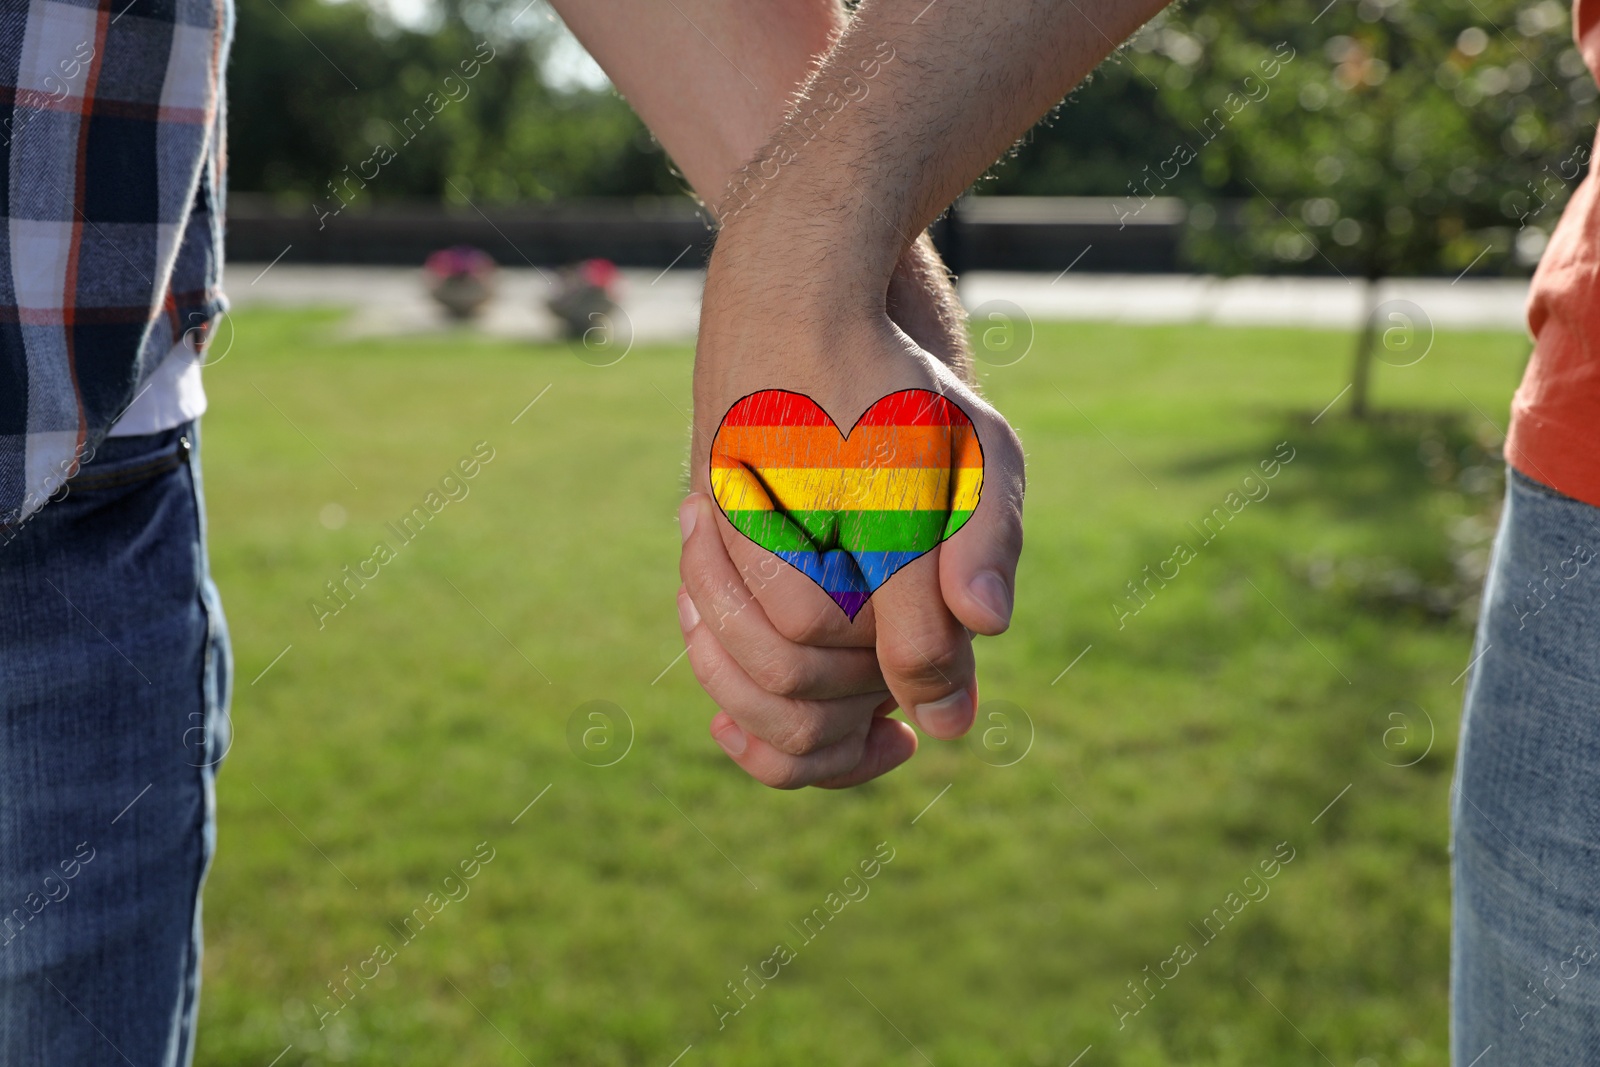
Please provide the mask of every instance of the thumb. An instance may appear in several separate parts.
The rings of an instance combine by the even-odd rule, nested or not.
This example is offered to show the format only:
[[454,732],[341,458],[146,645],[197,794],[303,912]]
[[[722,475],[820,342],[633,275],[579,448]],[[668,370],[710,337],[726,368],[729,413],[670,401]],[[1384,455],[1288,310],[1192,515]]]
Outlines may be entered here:
[[942,547],[907,564],[873,594],[869,602],[875,615],[878,659],[883,678],[895,702],[930,736],[947,740],[963,736],[972,725],[977,701],[977,683],[970,635],[948,610],[936,581],[937,557]]
[[1022,513],[1024,478],[1021,447],[1010,427],[996,418],[988,424],[995,431],[980,436],[985,452],[984,480],[978,506],[966,524],[939,547],[939,579],[942,596],[951,613],[969,630],[992,637],[1008,629],[1014,605],[1015,573],[1023,542]]

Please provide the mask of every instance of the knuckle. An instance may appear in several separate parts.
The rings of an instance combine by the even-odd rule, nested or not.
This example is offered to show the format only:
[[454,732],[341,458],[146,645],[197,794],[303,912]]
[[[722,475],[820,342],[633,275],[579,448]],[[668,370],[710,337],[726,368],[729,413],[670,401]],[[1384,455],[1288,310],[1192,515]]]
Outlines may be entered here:
[[952,634],[929,635],[923,639],[893,642],[881,651],[880,660],[886,674],[913,682],[934,683],[947,681],[963,668],[963,650]]
[[708,587],[712,580],[706,563],[695,550],[693,538],[684,544],[679,557],[679,577],[693,595],[697,595]]
[[769,619],[779,634],[791,642],[802,645],[826,645],[833,632],[833,621],[826,610],[789,609],[772,612]]
[[805,690],[808,681],[806,673],[797,659],[779,654],[766,657],[750,671],[752,679],[763,691],[784,698],[796,698]]
[[715,691],[719,688],[723,675],[723,666],[701,645],[697,635],[692,636],[688,646],[688,659],[692,672],[701,688],[709,694],[715,695]]
[[1005,447],[1012,459],[1021,460],[1025,454],[1024,446],[1020,436],[1009,423],[1004,423],[1005,433],[1003,438]]
[[1015,428],[1004,417],[995,412],[992,420],[982,420],[989,424],[983,428],[989,432],[980,436],[986,448],[995,450],[999,459],[1020,465],[1026,454],[1022,440]]
[[792,759],[785,759],[774,763],[753,775],[762,783],[772,788],[782,790],[795,790],[811,784],[815,777],[803,761]]
[[799,714],[788,719],[770,742],[775,748],[789,756],[807,756],[826,746],[829,741],[825,724],[820,717],[812,714]]

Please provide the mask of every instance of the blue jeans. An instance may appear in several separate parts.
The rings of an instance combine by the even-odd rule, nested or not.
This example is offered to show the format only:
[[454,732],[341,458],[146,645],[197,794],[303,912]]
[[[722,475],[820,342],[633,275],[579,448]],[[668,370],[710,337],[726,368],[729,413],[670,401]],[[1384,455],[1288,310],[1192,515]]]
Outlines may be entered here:
[[1536,1067],[1600,1063],[1600,509],[1565,497],[1512,470],[1486,588],[1466,697],[1453,794],[1452,1062],[1459,1067]]
[[191,424],[165,433],[108,440],[69,484],[68,493],[16,528],[0,528],[0,1062],[7,1065],[124,1063],[153,1067],[190,1062],[200,957],[200,891],[214,847],[214,772],[229,743],[227,707],[231,670],[225,623],[208,571],[196,430]]

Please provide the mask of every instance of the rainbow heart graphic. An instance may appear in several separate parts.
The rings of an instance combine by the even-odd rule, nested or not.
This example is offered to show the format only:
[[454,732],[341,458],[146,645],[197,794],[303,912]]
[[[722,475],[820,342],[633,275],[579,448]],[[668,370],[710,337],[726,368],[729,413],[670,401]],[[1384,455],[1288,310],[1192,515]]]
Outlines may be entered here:
[[764,390],[741,398],[724,416],[711,447],[711,486],[720,508],[738,531],[815,581],[853,621],[869,599],[894,573],[956,533],[978,507],[983,477],[983,455],[974,426],[966,414],[946,397],[929,389],[907,389],[880,398],[845,434],[812,398],[787,390]]

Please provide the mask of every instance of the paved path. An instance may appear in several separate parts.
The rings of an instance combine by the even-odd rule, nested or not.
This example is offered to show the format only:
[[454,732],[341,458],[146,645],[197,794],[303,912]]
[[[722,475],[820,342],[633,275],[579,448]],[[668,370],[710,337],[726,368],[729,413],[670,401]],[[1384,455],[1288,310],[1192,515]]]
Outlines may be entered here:
[[[974,273],[961,286],[966,307],[980,315],[987,301],[1011,301],[1036,320],[1104,320],[1131,322],[1209,322],[1240,325],[1289,325],[1349,329],[1360,325],[1366,312],[1365,283],[1323,278],[1099,275],[1057,276],[1002,273]],[[1438,328],[1480,328],[1524,330],[1527,280],[1487,279],[1395,279],[1380,284],[1380,300],[1407,300],[1419,306]]]
[[[227,268],[226,290],[235,310],[253,307],[347,307],[353,312],[342,328],[351,336],[393,336],[460,329],[445,318],[426,293],[421,269],[386,267],[276,265],[262,273],[265,265],[231,263]],[[637,341],[673,341],[693,338],[697,330],[703,271],[624,271],[620,299]],[[558,337],[559,323],[544,308],[544,297],[550,290],[549,274],[530,268],[501,268],[496,275],[496,296],[476,326],[483,334],[514,339],[547,340]]]
[[[1224,278],[1181,275],[1032,274],[973,272],[962,281],[962,300],[980,317],[992,312],[1015,314],[1017,309],[1037,321],[1208,322],[1236,325],[1288,325],[1351,329],[1360,324],[1365,306],[1364,285],[1335,278],[1250,277]],[[228,291],[235,308],[341,306],[353,310],[343,329],[354,336],[390,336],[453,330],[425,295],[420,271],[412,268],[235,264],[228,266]],[[1396,279],[1382,284],[1381,298],[1407,300],[1420,307],[1436,328],[1524,329],[1525,279]],[[625,270],[621,302],[636,341],[686,340],[695,335],[703,273],[692,269],[661,272]],[[549,284],[540,270],[506,268],[499,271],[496,298],[478,327],[485,333],[506,338],[549,339],[557,335],[557,323],[542,307]]]

